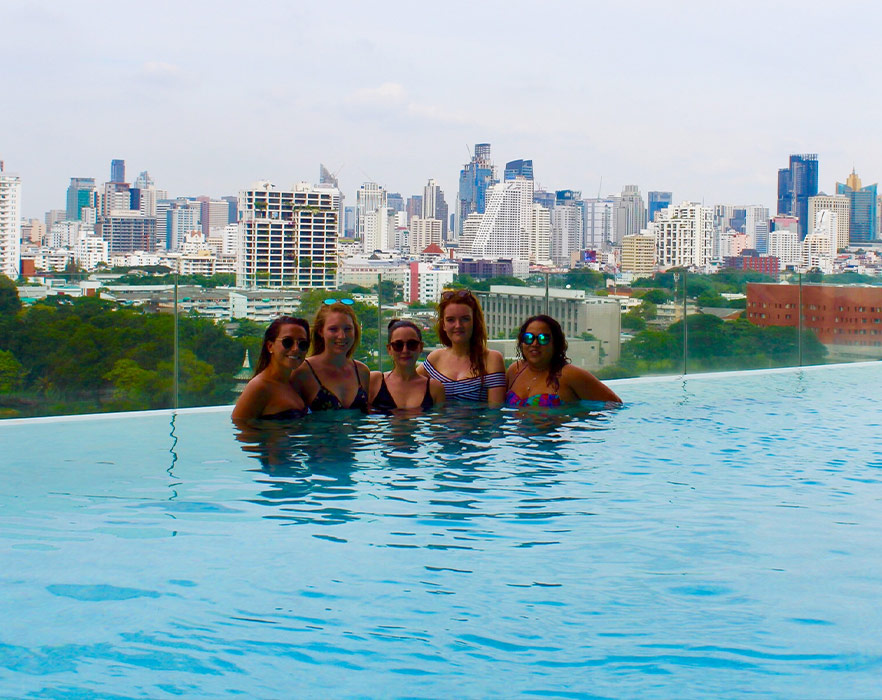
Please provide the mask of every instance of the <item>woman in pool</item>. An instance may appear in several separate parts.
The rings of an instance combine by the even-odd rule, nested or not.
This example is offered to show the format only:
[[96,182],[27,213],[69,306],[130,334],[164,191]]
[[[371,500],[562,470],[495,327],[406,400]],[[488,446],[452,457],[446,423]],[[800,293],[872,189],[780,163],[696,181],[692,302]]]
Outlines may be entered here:
[[232,419],[238,423],[256,419],[273,420],[300,418],[308,412],[302,397],[290,385],[291,376],[303,361],[309,346],[309,323],[301,318],[282,316],[273,321],[266,329],[254,375],[240,395],[233,410]]
[[508,392],[505,397],[505,405],[518,407],[533,406],[558,406],[562,404],[583,400],[599,401],[614,404],[621,404],[621,399],[588,371],[572,365],[566,355],[567,343],[560,324],[548,315],[537,315],[529,318],[520,327],[518,335],[518,354],[521,358],[510,366],[507,373],[508,383]]
[[326,299],[317,312],[312,331],[312,349],[310,355],[292,376],[292,385],[313,412],[324,410],[355,409],[365,411],[367,407],[367,390],[370,372],[364,364],[351,358],[360,341],[360,327],[350,299]]
[[443,405],[445,400],[444,388],[438,380],[423,377],[417,373],[416,364],[423,349],[423,342],[420,328],[410,320],[394,319],[388,325],[387,350],[393,362],[393,368],[387,375],[377,371],[371,372],[369,394],[371,407],[385,411],[397,409],[426,410]]
[[487,349],[487,333],[481,308],[476,298],[467,290],[447,290],[442,293],[438,309],[437,327],[440,340],[446,347],[432,352],[418,370],[422,375],[439,381],[444,387],[447,398],[480,402],[486,402],[491,405],[502,405],[505,394],[506,385],[504,361],[500,352]]

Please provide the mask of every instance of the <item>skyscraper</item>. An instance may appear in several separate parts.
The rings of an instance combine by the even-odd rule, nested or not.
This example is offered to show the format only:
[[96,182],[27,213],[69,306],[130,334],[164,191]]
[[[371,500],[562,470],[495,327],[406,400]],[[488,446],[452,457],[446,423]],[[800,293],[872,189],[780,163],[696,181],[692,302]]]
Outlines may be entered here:
[[4,163],[0,160],[0,273],[14,280],[18,278],[20,272],[21,216],[20,209],[21,181],[19,176],[4,171]]
[[122,183],[126,182],[125,177],[125,161],[121,159],[115,159],[111,161],[111,167],[110,182],[115,183]]
[[483,258],[516,258],[522,260],[529,260],[530,244],[530,231],[533,220],[533,181],[519,176],[517,179],[492,185],[487,192],[487,204],[486,209],[472,235],[463,235],[462,247],[466,253]]
[[648,191],[648,202],[647,219],[649,223],[655,220],[655,214],[659,211],[666,208],[672,204],[672,192],[666,191]]
[[363,240],[365,232],[365,217],[370,213],[387,206],[387,201],[386,190],[378,184],[373,182],[366,182],[362,184],[357,192],[356,201],[356,225],[355,236],[357,240]]
[[674,267],[693,267],[702,268],[710,262],[712,253],[713,208],[686,202],[662,210],[649,228],[654,233],[656,241],[656,257],[659,268],[663,270]]
[[470,162],[464,165],[460,173],[456,217],[456,237],[461,236],[463,231],[463,223],[469,215],[474,213],[481,214],[485,213],[487,191],[489,187],[497,182],[495,169],[490,159],[490,143],[481,143],[475,145],[474,154]]
[[287,287],[332,289],[336,287],[338,214],[340,203],[340,191],[328,185],[317,187],[304,183],[298,183],[288,190],[280,190],[270,182],[263,181],[240,193],[239,208],[240,218],[240,252],[237,271],[237,285],[247,287]]
[[816,226],[820,212],[829,211],[836,214],[837,229],[834,250],[847,247],[849,241],[851,201],[849,197],[844,195],[827,195],[823,193],[809,198],[809,219],[812,229]]
[[532,160],[528,160],[518,159],[507,163],[504,172],[504,181],[514,180],[517,177],[523,177],[530,180],[534,180],[533,165]]
[[790,156],[789,167],[778,171],[778,196],[777,213],[794,216],[798,219],[799,223],[798,233],[802,239],[812,227],[808,213],[808,198],[818,194],[818,165],[817,154],[795,154]]
[[745,206],[745,221],[744,232],[748,238],[748,247],[755,249],[761,254],[766,254],[768,247],[769,221],[769,208],[756,205]]
[[78,221],[82,219],[81,211],[84,207],[97,208],[97,188],[95,178],[86,178],[72,177],[67,192],[66,219],[72,221]]
[[621,245],[622,239],[625,235],[637,235],[646,225],[646,210],[638,187],[634,185],[629,185],[624,187],[620,196],[616,197],[615,220],[615,245]]
[[448,207],[443,192],[434,179],[429,179],[428,184],[424,187],[422,205],[422,218],[427,219],[436,219],[441,221],[442,231],[442,240],[447,240],[447,229]]
[[849,243],[858,244],[866,243],[876,240],[878,235],[877,224],[877,184],[862,187],[861,179],[853,170],[847,179],[845,184],[837,183],[837,194],[847,196],[851,205],[849,217]]
[[580,251],[583,240],[583,204],[580,191],[562,190],[556,193],[556,202],[551,214],[551,229],[550,256],[556,265],[569,267],[574,255]]

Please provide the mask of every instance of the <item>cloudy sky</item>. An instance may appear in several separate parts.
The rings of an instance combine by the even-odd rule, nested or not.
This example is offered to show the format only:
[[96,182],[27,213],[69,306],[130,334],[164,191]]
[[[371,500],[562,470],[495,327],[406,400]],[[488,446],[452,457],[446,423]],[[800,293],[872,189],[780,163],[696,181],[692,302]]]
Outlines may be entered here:
[[858,0],[844,9],[830,2],[766,0],[725,3],[632,0],[626,3],[568,1],[310,2],[267,0],[234,3],[178,0],[130,3],[95,0],[0,0],[3,26],[0,119],[0,159],[23,178],[24,215],[35,218],[50,208],[62,208],[70,176],[108,178],[111,158],[125,158],[130,181],[145,169],[172,195],[228,195],[264,177],[282,185],[317,179],[320,162],[337,172],[350,205],[359,183],[370,178],[407,197],[435,177],[453,203],[460,169],[475,142],[491,142],[497,166],[516,158],[533,158],[537,181],[547,189],[580,188],[585,196],[618,192],[625,185],[673,191],[675,200],[775,205],[777,168],[786,165],[789,153],[819,153],[821,189],[829,191],[855,167],[866,183],[878,181],[882,167],[882,100],[877,77],[882,4]]

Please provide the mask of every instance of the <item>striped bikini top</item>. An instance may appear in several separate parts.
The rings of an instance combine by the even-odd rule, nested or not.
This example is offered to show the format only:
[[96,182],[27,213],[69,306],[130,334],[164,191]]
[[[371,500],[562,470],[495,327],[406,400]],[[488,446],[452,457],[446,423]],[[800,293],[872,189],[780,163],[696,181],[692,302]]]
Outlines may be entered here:
[[441,373],[426,359],[422,364],[430,378],[438,380],[444,386],[446,398],[450,400],[460,400],[480,402],[487,402],[487,390],[496,387],[506,387],[506,378],[504,372],[497,372],[489,373],[483,376],[483,381],[481,376],[455,380],[450,378]]

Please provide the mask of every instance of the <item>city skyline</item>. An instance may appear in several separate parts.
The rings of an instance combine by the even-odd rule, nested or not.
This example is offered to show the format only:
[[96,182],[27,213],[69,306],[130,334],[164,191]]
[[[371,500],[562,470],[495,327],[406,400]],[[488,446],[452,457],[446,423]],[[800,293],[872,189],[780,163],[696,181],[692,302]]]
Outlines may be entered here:
[[[287,184],[314,179],[319,162],[337,174],[348,202],[362,182],[370,180],[407,195],[419,193],[432,177],[451,198],[474,143],[491,142],[497,168],[517,159],[533,160],[537,187],[581,190],[586,197],[620,192],[625,185],[674,193],[674,201],[775,205],[777,170],[788,153],[819,153],[821,190],[829,192],[855,168],[867,183],[877,182],[882,144],[874,128],[882,101],[853,67],[867,63],[882,10],[869,4],[847,34],[824,33],[824,51],[805,51],[795,72],[790,51],[781,49],[787,36],[812,36],[840,20],[835,8],[788,2],[717,8],[690,2],[663,5],[637,1],[624,8],[517,3],[474,5],[452,2],[440,13],[392,1],[378,9],[345,2],[328,9],[267,1],[257,13],[247,7],[156,2],[147,13],[101,0],[74,6],[12,0],[4,10],[10,38],[0,50],[11,66],[6,93],[16,97],[16,108],[0,112],[0,158],[23,179],[22,213],[30,218],[62,206],[70,177],[105,178],[109,160],[122,157],[133,172],[148,170],[172,195],[232,195],[261,179]],[[531,51],[504,51],[514,36],[523,38]],[[841,126],[843,104],[862,118]],[[545,19],[548,31],[536,31],[536,21]]]

